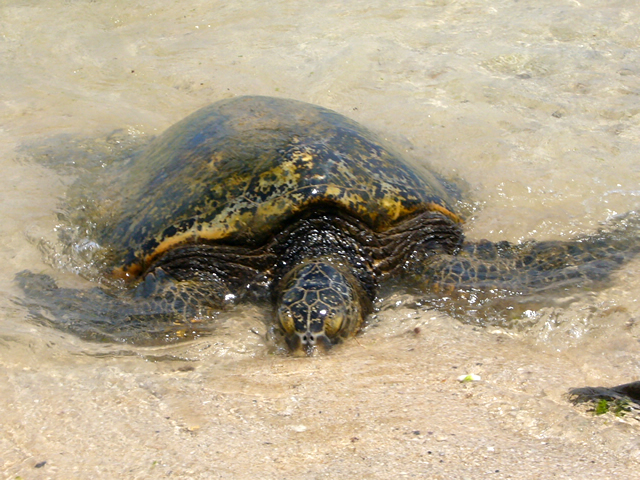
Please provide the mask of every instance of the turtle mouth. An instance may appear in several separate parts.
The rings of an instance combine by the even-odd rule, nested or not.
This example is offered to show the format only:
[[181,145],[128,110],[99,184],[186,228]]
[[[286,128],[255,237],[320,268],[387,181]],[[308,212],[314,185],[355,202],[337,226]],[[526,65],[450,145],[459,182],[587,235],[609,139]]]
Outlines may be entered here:
[[326,353],[334,346],[335,342],[330,339],[324,332],[313,332],[308,331],[304,332],[295,332],[292,334],[286,336],[286,342],[292,354],[301,354],[312,355],[317,352],[322,353]]

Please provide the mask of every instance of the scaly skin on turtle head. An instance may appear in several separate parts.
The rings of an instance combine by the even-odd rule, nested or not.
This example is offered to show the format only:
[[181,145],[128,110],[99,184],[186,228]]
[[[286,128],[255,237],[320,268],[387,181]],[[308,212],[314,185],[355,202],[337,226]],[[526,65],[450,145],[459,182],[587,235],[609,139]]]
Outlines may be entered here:
[[349,267],[334,258],[322,257],[306,260],[292,269],[282,280],[278,299],[276,315],[278,325],[285,335],[287,343],[292,352],[312,354],[316,349],[325,351],[340,341],[357,333],[365,316],[369,313],[370,303],[359,282],[349,271]]

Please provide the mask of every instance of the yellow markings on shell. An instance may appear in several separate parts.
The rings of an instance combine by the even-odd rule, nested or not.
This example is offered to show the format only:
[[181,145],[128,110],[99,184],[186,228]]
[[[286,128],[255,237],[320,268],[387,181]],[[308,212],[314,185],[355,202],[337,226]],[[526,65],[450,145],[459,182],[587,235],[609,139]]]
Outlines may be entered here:
[[146,264],[150,263],[155,258],[176,246],[186,243],[196,238],[196,234],[193,229],[191,229],[184,232],[169,237],[162,240],[155,250],[145,257],[144,262]]
[[269,189],[274,183],[273,178],[276,178],[278,184],[286,183],[292,186],[297,184],[300,179],[300,169],[291,161],[286,161],[271,169],[259,175],[258,186],[260,190],[265,191]]
[[124,280],[128,282],[140,276],[142,272],[142,266],[139,264],[134,264],[127,267],[121,267],[113,269],[111,274],[114,279],[120,280]]
[[364,204],[364,200],[360,194],[350,191],[346,190],[344,195],[346,199],[356,205],[362,205]]
[[399,218],[411,212],[412,211],[406,208],[401,202],[394,198],[388,196],[384,196],[380,201],[384,211],[388,212],[388,215],[391,221],[397,220]]
[[344,205],[347,209],[352,211],[353,214],[358,212],[372,216],[376,213],[368,209],[366,204],[364,200],[360,194],[345,189],[342,199],[340,199],[340,203]]
[[217,172],[217,165],[220,161],[224,159],[224,155],[220,152],[215,153],[211,155],[211,160],[208,162],[207,167],[212,170],[216,170]]
[[326,189],[326,195],[329,197],[335,198],[339,197],[343,190],[341,188],[334,186],[328,186]]
[[355,191],[335,186],[327,186],[325,195],[322,197],[330,198],[342,205],[353,213],[361,212],[366,213],[369,215],[374,215],[375,211],[368,210],[366,203],[361,195]]
[[150,264],[158,257],[171,249],[184,244],[193,243],[200,239],[209,240],[218,240],[223,239],[233,232],[242,230],[243,226],[247,224],[247,218],[242,217],[254,218],[252,213],[246,213],[242,215],[231,213],[227,213],[228,216],[222,215],[213,222],[201,224],[201,231],[194,227],[181,233],[162,239],[154,250],[143,258],[138,262],[131,265],[114,269],[112,274],[115,278],[127,280],[128,281],[136,278],[143,273],[143,269]]
[[258,205],[254,216],[252,217],[261,222],[265,222],[266,219],[281,215],[289,209],[291,209],[291,205],[298,203],[289,198],[278,196]]
[[[309,164],[313,164],[314,156],[310,153],[306,151],[296,151],[291,154],[293,160],[298,161],[302,161]],[[288,163],[290,162],[286,162],[284,163]]]
[[428,210],[435,211],[442,214],[446,216],[452,220],[456,223],[463,223],[463,219],[459,216],[449,210],[445,207],[436,203],[431,202],[427,204]]

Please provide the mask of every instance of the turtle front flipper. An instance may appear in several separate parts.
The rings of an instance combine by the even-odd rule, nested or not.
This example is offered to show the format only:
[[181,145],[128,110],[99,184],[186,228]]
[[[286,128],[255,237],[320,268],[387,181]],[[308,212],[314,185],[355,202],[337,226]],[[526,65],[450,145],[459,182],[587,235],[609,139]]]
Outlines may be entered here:
[[631,212],[618,220],[608,228],[591,235],[581,237],[568,241],[534,241],[516,245],[505,242],[493,243],[486,241],[466,244],[455,254],[425,255],[405,268],[403,281],[416,293],[433,293],[430,303],[451,313],[464,315],[471,310],[484,320],[494,318],[500,321],[515,317],[532,305],[543,305],[553,298],[561,298],[581,290],[591,290],[604,287],[613,272],[640,252],[640,213]]
[[206,322],[236,299],[221,283],[211,279],[207,281],[176,281],[158,268],[154,273],[148,274],[137,287],[124,293],[118,289],[110,290],[96,287],[85,290],[70,288],[60,288],[50,276],[24,271],[16,274],[16,282],[25,294],[16,302],[28,308],[31,317],[37,322],[69,332],[89,341],[128,343],[143,345],[170,343],[203,335],[212,329],[214,322]]

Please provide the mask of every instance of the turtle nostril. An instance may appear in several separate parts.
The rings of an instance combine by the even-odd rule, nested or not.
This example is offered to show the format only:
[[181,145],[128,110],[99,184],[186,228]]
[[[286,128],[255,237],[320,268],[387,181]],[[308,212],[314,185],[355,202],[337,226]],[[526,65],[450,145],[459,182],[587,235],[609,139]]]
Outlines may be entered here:
[[313,335],[314,334],[309,333],[302,335],[302,343],[305,344],[312,345],[315,343],[315,339]]

